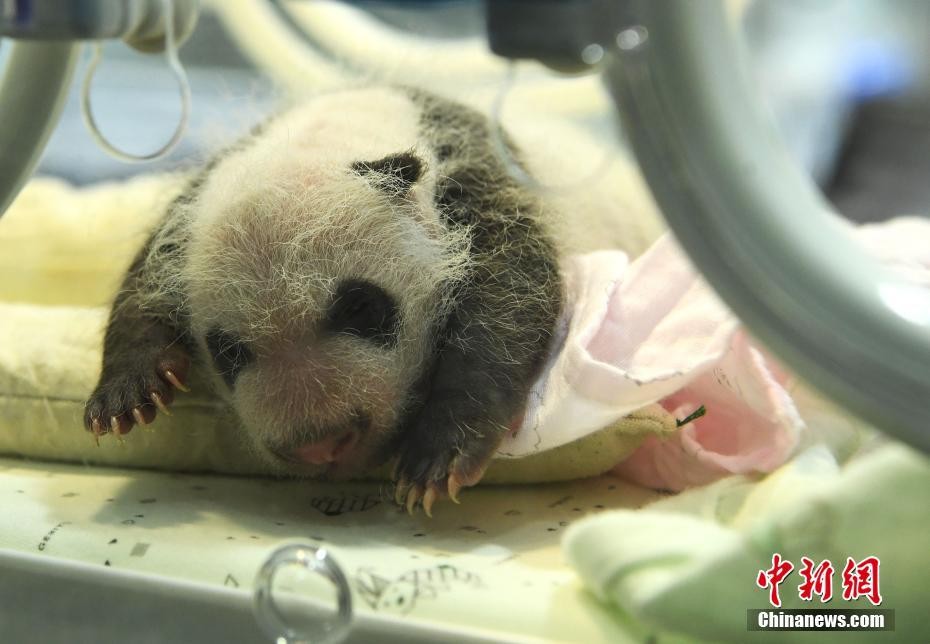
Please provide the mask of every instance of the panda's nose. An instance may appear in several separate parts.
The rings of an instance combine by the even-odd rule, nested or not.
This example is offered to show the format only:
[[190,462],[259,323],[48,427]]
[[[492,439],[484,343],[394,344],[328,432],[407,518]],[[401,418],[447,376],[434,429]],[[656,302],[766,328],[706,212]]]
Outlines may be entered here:
[[294,457],[301,462],[317,465],[322,465],[339,462],[340,458],[351,452],[358,440],[359,434],[355,429],[348,429],[342,432],[328,436],[320,440],[297,447],[293,452]]

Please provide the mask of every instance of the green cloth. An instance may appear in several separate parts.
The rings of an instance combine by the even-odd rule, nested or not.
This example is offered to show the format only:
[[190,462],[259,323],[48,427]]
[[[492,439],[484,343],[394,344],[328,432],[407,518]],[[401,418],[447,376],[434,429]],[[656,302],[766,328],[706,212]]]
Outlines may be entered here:
[[[619,612],[641,621],[649,627],[714,642],[778,641],[787,642],[930,641],[930,622],[925,615],[930,592],[930,468],[926,457],[898,444],[884,444],[840,467],[824,447],[813,447],[759,483],[738,476],[653,504],[646,510],[608,512],[572,524],[563,543],[566,557],[592,591]],[[873,555],[880,559],[881,608],[895,609],[895,633],[839,632],[747,633],[747,608],[770,608],[767,592],[754,584],[759,571],[769,568],[776,552],[796,567],[780,589],[784,608],[872,608],[865,597],[850,603],[842,599],[842,571],[848,556],[857,561]],[[835,567],[831,603],[803,602],[797,596],[802,555],[818,563],[827,558]]]

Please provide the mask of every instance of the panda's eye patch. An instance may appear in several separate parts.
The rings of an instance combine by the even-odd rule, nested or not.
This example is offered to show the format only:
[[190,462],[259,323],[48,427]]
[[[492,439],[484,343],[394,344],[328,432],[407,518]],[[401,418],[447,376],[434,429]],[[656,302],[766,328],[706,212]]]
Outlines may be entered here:
[[327,313],[325,325],[327,330],[331,332],[351,334],[371,341],[385,347],[391,347],[396,344],[398,315],[396,303],[390,295],[381,288],[369,282],[361,280],[349,280],[339,285]]
[[231,389],[242,370],[255,359],[252,352],[238,337],[231,333],[218,328],[212,328],[207,333],[205,337],[206,344],[214,365],[221,377]]

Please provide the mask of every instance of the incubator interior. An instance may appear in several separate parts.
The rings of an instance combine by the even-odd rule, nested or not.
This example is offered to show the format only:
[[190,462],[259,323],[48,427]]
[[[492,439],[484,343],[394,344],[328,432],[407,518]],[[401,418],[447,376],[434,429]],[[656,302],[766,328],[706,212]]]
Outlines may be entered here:
[[[930,7],[920,0],[652,2],[647,0],[368,2],[138,0],[119,4],[84,0],[68,5],[0,2],[0,268],[0,641],[103,642],[567,641],[580,642],[924,641],[928,592],[930,336],[930,91],[927,43]],[[158,396],[114,410],[105,350],[150,319],[123,313],[137,299],[113,300],[137,284],[143,308],[174,297],[186,335],[162,348]],[[763,632],[766,614],[802,609],[870,616],[867,629]],[[435,433],[405,434],[411,405],[435,406]],[[456,423],[455,410],[506,407],[487,427]],[[805,598],[806,562],[831,564]],[[434,478],[418,484],[420,454],[441,464]],[[454,446],[448,457],[427,450],[434,435]],[[252,336],[228,331],[247,318]]]

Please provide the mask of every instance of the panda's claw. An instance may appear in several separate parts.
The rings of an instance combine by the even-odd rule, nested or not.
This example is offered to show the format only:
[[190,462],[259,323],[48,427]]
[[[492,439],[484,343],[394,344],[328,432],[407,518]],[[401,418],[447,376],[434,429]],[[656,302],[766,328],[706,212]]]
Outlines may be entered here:
[[408,492],[406,502],[406,509],[408,514],[412,516],[413,515],[413,511],[423,495],[423,486],[419,485],[413,485]]
[[136,424],[142,426],[147,424],[147,422],[140,408],[141,407],[134,407],[131,412]]
[[461,503],[458,497],[459,492],[463,486],[463,484],[454,473],[448,477],[447,488],[447,493],[450,500],[457,504]]
[[190,390],[177,376],[172,370],[166,369],[163,373],[164,379],[168,381],[172,385],[179,390],[186,393],[190,392]]
[[150,397],[152,401],[158,409],[158,410],[168,416],[172,415],[161,395],[157,392],[152,391],[154,392],[150,392]]
[[90,428],[95,440],[95,444],[99,447],[100,444],[99,439],[101,435],[105,433],[105,431],[103,427],[99,417],[93,417],[91,421],[91,426]]
[[130,432],[135,425],[143,426],[153,423],[159,411],[170,416],[169,406],[174,400],[176,391],[186,389],[184,383],[191,361],[183,347],[176,344],[167,347],[142,345],[130,351],[116,351],[113,355],[105,357],[100,380],[85,405],[84,422],[86,429],[93,433],[97,442],[102,434],[113,433],[120,441],[122,436]]
[[454,491],[456,496],[462,487],[470,487],[475,485],[482,479],[491,459],[491,454],[485,453],[472,453],[462,452],[455,457],[449,467],[449,485],[450,491]]
[[498,441],[493,439],[468,442],[464,445],[452,442],[446,443],[440,441],[431,445],[410,441],[401,453],[395,468],[394,477],[397,482],[395,490],[395,502],[411,511],[419,502],[430,517],[436,502],[448,496],[457,505],[462,488],[476,485],[483,476]]
[[394,500],[395,504],[402,506],[404,505],[410,485],[405,479],[399,479],[395,485],[394,496]]
[[432,519],[432,508],[436,500],[440,498],[442,494],[439,489],[437,482],[430,482],[427,486],[422,499],[422,504],[425,514]]
[[[110,431],[117,437],[118,441],[122,442],[122,436],[124,432],[122,429],[121,424],[122,422],[120,417],[116,416],[112,416],[110,420]],[[128,427],[125,431],[128,432]]]

